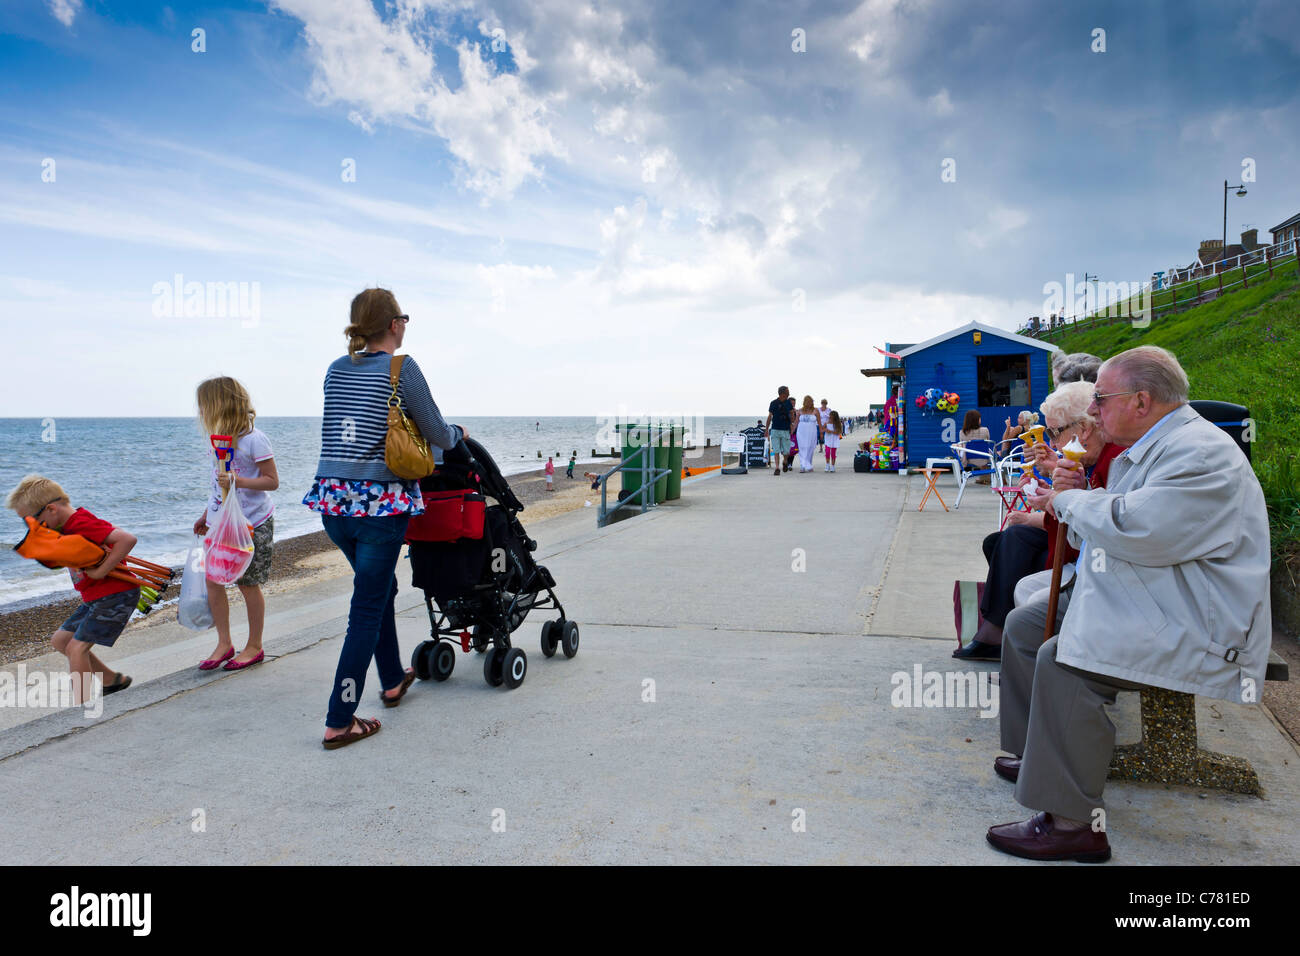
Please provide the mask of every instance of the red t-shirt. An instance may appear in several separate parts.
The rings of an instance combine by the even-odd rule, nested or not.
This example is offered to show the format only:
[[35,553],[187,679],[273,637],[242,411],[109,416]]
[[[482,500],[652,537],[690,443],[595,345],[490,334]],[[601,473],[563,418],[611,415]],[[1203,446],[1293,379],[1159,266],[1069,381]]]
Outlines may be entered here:
[[[1114,458],[1124,451],[1126,446],[1122,446],[1108,442],[1103,448],[1089,476],[1088,485],[1090,489],[1104,488],[1107,482],[1109,467]],[[1045,569],[1049,570],[1053,568],[1054,552],[1059,522],[1050,514],[1044,514],[1044,529],[1048,535],[1048,547]],[[1080,553],[1066,542],[1062,565],[1075,563]]]
[[[98,518],[84,508],[78,508],[59,531],[64,534],[77,534],[101,546],[114,529],[111,524]],[[69,568],[73,585],[87,603],[109,595],[130,590],[135,586],[112,578],[96,580],[86,576],[81,570]]]

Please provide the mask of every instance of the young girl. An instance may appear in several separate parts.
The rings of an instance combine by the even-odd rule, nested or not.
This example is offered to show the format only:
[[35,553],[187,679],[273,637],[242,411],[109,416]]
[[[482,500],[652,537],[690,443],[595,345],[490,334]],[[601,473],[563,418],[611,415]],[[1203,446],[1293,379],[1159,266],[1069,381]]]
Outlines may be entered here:
[[824,442],[824,455],[827,472],[834,472],[839,441],[843,426],[837,411],[833,410],[829,412],[829,418],[825,427]]
[[263,432],[254,427],[255,413],[248,393],[240,383],[231,377],[217,377],[204,381],[196,388],[199,419],[205,434],[231,435],[235,441],[230,473],[214,459],[209,502],[204,514],[194,524],[195,535],[206,535],[209,521],[215,521],[221,507],[223,492],[236,493],[244,516],[253,527],[254,557],[244,575],[236,581],[246,605],[249,625],[247,645],[237,656],[231,643],[228,602],[224,586],[207,581],[208,599],[218,637],[218,647],[198,667],[208,671],[224,664],[225,670],[238,670],[263,661],[262,637],[265,603],[261,588],[269,576],[273,546],[273,504],[269,492],[278,489],[278,475],[269,441]]

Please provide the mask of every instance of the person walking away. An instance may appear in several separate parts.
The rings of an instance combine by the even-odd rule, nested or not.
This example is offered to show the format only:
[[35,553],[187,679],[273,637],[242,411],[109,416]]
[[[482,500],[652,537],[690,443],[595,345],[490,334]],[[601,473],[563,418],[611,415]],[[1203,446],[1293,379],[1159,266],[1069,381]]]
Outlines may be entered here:
[[832,410],[829,415],[824,434],[824,454],[827,472],[834,472],[835,468],[837,453],[843,426],[839,415],[837,411]]
[[193,526],[194,535],[206,536],[209,522],[217,519],[225,494],[237,494],[240,508],[253,530],[254,553],[252,562],[236,583],[244,600],[248,622],[248,633],[245,647],[236,656],[230,635],[229,610],[226,586],[207,580],[208,601],[218,638],[217,648],[197,666],[202,670],[211,670],[224,664],[224,670],[238,670],[264,661],[263,634],[266,603],[261,588],[269,578],[273,551],[274,507],[270,493],[278,488],[278,473],[268,437],[255,426],[255,413],[248,391],[236,379],[222,376],[200,382],[196,393],[199,423],[207,435],[227,435],[235,439],[230,472],[214,459],[207,508]]
[[[780,475],[782,471],[782,456],[790,454],[791,423],[794,401],[790,398],[788,386],[781,386],[778,390],[778,396],[770,404],[765,426],[770,452],[775,458],[774,475]],[[787,463],[785,470],[790,469]]]
[[394,611],[397,583],[395,572],[409,518],[424,511],[418,479],[401,479],[388,469],[385,459],[386,425],[390,397],[397,401],[432,449],[435,465],[443,460],[441,449],[452,449],[469,434],[463,427],[446,424],[413,357],[403,359],[395,392],[390,379],[393,356],[400,347],[410,318],[400,310],[392,291],[372,287],[354,297],[349,322],[343,331],[348,343],[347,354],[332,362],[325,375],[320,458],[312,486],[302,504],[321,513],[323,528],[354,569],[353,589],[346,633],[331,689],[323,746],[333,750],[379,732],[380,721],[354,716],[372,658],[384,690],[379,694],[386,707],[397,706],[415,679],[415,670],[402,668]]
[[797,424],[797,439],[799,448],[800,472],[805,473],[813,471],[812,460],[821,431],[819,414],[810,395],[806,395],[800,409]]
[[574,469],[576,461],[576,456],[571,455],[567,466],[566,475],[568,479],[574,479]]
[[553,457],[548,456],[545,468],[546,485],[546,489],[549,493],[554,491],[553,483],[554,469]]

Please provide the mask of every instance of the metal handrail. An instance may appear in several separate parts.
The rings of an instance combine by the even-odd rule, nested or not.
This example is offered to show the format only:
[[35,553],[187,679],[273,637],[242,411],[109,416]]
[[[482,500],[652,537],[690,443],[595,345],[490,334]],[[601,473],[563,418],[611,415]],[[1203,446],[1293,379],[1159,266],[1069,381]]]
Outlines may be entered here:
[[[600,476],[601,501],[597,516],[598,527],[604,527],[613,513],[624,507],[637,507],[633,500],[639,497],[641,514],[655,505],[653,487],[659,479],[670,474],[672,469],[655,469],[653,465],[652,445],[647,442],[614,468]],[[641,473],[642,483],[638,489],[616,504],[612,510],[607,507],[607,482],[609,478],[625,469],[630,471],[635,470]],[[631,467],[638,457],[642,459],[641,463]]]

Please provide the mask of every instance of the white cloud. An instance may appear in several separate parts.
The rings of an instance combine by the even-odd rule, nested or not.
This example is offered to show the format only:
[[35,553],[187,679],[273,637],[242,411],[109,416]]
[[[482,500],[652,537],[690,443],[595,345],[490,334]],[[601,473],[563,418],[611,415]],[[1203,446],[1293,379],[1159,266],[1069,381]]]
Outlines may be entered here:
[[928,99],[927,103],[932,112],[941,117],[951,115],[954,111],[954,107],[951,101],[948,90],[942,87],[939,91]]
[[859,39],[850,45],[850,50],[861,60],[865,61],[870,58],[877,45],[877,41],[874,33],[868,32],[860,37]]
[[671,167],[675,159],[671,151],[663,147],[660,147],[642,157],[642,165],[641,178],[643,182],[650,183],[657,182],[659,172]]
[[1025,211],[1005,206],[996,206],[989,213],[985,220],[978,228],[963,230],[962,237],[966,243],[978,250],[982,250],[1003,239],[1028,223],[1029,217]]
[[510,43],[519,73],[498,72],[475,46],[462,39],[457,46],[460,87],[453,92],[439,71],[433,49],[434,36],[425,25],[426,4],[411,0],[398,4],[389,20],[383,20],[371,3],[342,0],[273,0],[275,7],[301,20],[315,71],[310,92],[320,104],[339,102],[353,105],[348,118],[363,128],[374,122],[410,123],[431,130],[446,141],[448,150],[460,161],[463,184],[489,198],[509,197],[525,180],[540,176],[539,158],[565,154],[547,125],[547,102],[530,92],[523,79],[529,59],[520,37]]
[[74,20],[82,8],[83,0],[48,0],[48,4],[51,14],[66,27],[71,27]]

